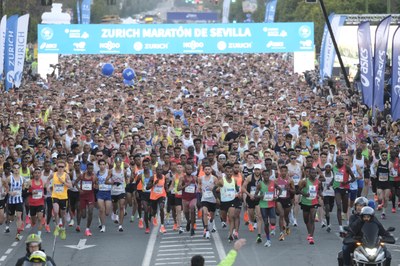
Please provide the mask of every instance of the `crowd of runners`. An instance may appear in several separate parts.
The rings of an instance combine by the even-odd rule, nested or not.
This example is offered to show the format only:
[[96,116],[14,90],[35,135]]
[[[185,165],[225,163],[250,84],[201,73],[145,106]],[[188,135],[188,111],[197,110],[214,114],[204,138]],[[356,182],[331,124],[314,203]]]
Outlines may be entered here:
[[[165,223],[172,223],[177,234],[201,234],[209,240],[217,229],[228,227],[227,241],[237,240],[242,230],[254,231],[254,241],[271,247],[271,236],[276,235],[281,242],[291,235],[291,228],[302,222],[306,223],[309,244],[314,244],[315,220],[329,233],[332,229],[332,220],[336,218],[342,234],[356,197],[373,195],[384,220],[388,211],[395,212],[400,195],[399,156],[399,123],[383,112],[372,119],[369,112],[358,99],[358,92],[346,88],[339,82],[321,85],[314,71],[305,75],[294,73],[290,54],[246,55],[85,56],[63,57],[45,81],[28,76],[21,88],[1,95],[0,165],[0,224],[6,233],[13,233],[19,240],[25,228],[35,227],[38,233],[51,232],[63,239],[74,230],[88,235],[106,233],[106,220],[113,219],[121,233],[128,226],[139,226],[147,235],[153,226],[159,226],[160,233],[166,233]],[[136,71],[135,86],[125,86],[121,73],[128,66]],[[101,64],[111,62],[116,70],[111,77],[101,76]],[[205,232],[196,230],[196,216],[202,220]],[[15,220],[16,231],[10,232],[10,223]],[[337,217],[329,216],[336,204]],[[98,219],[92,214],[98,209]]]

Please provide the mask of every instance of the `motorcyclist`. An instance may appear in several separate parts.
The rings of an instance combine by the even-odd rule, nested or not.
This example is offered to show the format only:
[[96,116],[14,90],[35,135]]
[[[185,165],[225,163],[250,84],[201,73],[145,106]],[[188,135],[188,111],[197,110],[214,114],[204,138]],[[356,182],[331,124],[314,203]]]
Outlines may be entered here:
[[[385,230],[383,226],[378,220],[375,216],[375,211],[371,207],[367,206],[363,207],[358,218],[352,222],[349,226],[349,233],[348,237],[352,238],[356,238],[362,236],[362,228],[365,223],[376,223],[379,229],[378,236],[390,236],[390,233]],[[351,254],[354,250],[357,244],[344,244],[342,249],[343,253],[343,266],[351,266]],[[391,260],[391,255],[384,245],[386,257],[386,266],[390,266]]]
[[[33,253],[37,251],[41,251],[44,252],[41,245],[42,240],[40,236],[36,234],[32,234],[27,237],[26,244],[26,250],[27,252],[25,256],[17,260],[16,266],[23,266],[25,262],[29,262],[30,257]],[[52,258],[50,256],[46,256],[46,262],[48,262],[48,263],[44,265],[56,265]]]
[[39,251],[34,251],[29,257],[28,261],[24,261],[24,262],[23,266],[53,266],[53,265],[46,255],[43,251],[37,250]]

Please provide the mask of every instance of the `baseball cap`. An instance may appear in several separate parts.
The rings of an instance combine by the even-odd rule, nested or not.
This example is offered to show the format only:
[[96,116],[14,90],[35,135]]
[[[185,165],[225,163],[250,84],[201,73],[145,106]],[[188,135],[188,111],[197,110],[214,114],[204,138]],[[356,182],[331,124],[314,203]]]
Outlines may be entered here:
[[261,169],[261,167],[262,169],[261,164],[255,164],[254,167],[254,169]]
[[222,124],[222,127],[229,127],[229,124],[225,122],[225,123]]
[[302,112],[301,116],[307,116],[307,113],[306,112]]
[[226,159],[226,158],[225,154],[220,154],[218,157],[218,159]]

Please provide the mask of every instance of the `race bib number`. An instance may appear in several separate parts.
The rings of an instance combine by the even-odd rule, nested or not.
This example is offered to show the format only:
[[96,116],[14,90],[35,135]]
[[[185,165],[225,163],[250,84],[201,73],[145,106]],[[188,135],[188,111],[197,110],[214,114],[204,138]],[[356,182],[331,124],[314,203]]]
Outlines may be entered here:
[[190,194],[195,193],[195,186],[192,184],[190,185],[185,188],[185,192],[188,193],[192,193]]
[[163,191],[163,187],[161,186],[155,186],[154,189],[154,193],[158,194],[162,194]]
[[250,195],[254,196],[256,191],[256,187],[254,186],[253,185],[250,189]]
[[392,169],[392,175],[393,177],[397,177],[398,175],[398,171],[394,169]]
[[230,188],[226,189],[226,196],[229,198],[234,198],[236,193],[235,189],[233,188]]
[[91,191],[92,189],[92,181],[82,181],[82,190],[87,191]]
[[287,196],[287,191],[285,187],[286,186],[280,186],[281,188],[281,194],[278,196],[281,198],[286,198]]
[[309,186],[309,195],[310,196],[307,198],[312,200],[316,198],[317,196],[317,191],[316,186]]
[[388,181],[388,173],[379,173],[379,181],[383,182]]
[[265,192],[264,195],[263,199],[265,200],[263,201],[272,201],[274,198],[274,192]]
[[292,178],[294,182],[295,185],[299,185],[298,184],[300,180],[300,176],[296,175],[295,174]]
[[343,174],[341,173],[336,173],[335,176],[335,181],[340,183],[343,182],[344,178]]
[[54,191],[57,193],[63,193],[64,191],[64,185],[62,184],[55,184],[54,187]]
[[99,190],[104,191],[109,191],[110,190],[110,186],[105,184],[100,184],[99,186]]
[[35,190],[33,194],[32,193],[32,198],[35,199],[41,199],[43,196],[43,190]]
[[204,191],[203,194],[204,198],[213,198],[214,196],[212,191],[208,190]]
[[112,189],[113,193],[124,193],[125,191],[124,187],[122,186],[124,185],[120,185],[118,186],[113,186]]

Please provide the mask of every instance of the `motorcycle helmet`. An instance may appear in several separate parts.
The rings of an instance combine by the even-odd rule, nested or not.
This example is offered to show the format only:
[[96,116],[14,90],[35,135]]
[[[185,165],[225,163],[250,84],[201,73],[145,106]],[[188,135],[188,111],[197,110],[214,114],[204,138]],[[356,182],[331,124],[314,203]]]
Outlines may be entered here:
[[364,197],[360,197],[356,198],[356,199],[354,203],[354,205],[361,205],[365,207],[366,206],[368,206],[368,199]]
[[39,245],[42,241],[40,236],[36,234],[30,234],[27,238],[25,242],[27,244],[34,243],[38,243]]
[[41,266],[46,265],[47,259],[47,258],[46,254],[42,251],[36,251],[32,253],[29,258],[29,262],[30,262],[32,266]]
[[368,205],[370,207],[374,209],[375,209],[375,204],[374,200],[369,200]]
[[367,206],[365,207],[363,207],[361,211],[360,216],[364,218],[364,216],[369,216],[371,218],[373,217],[375,213],[374,209],[370,208],[372,207]]

